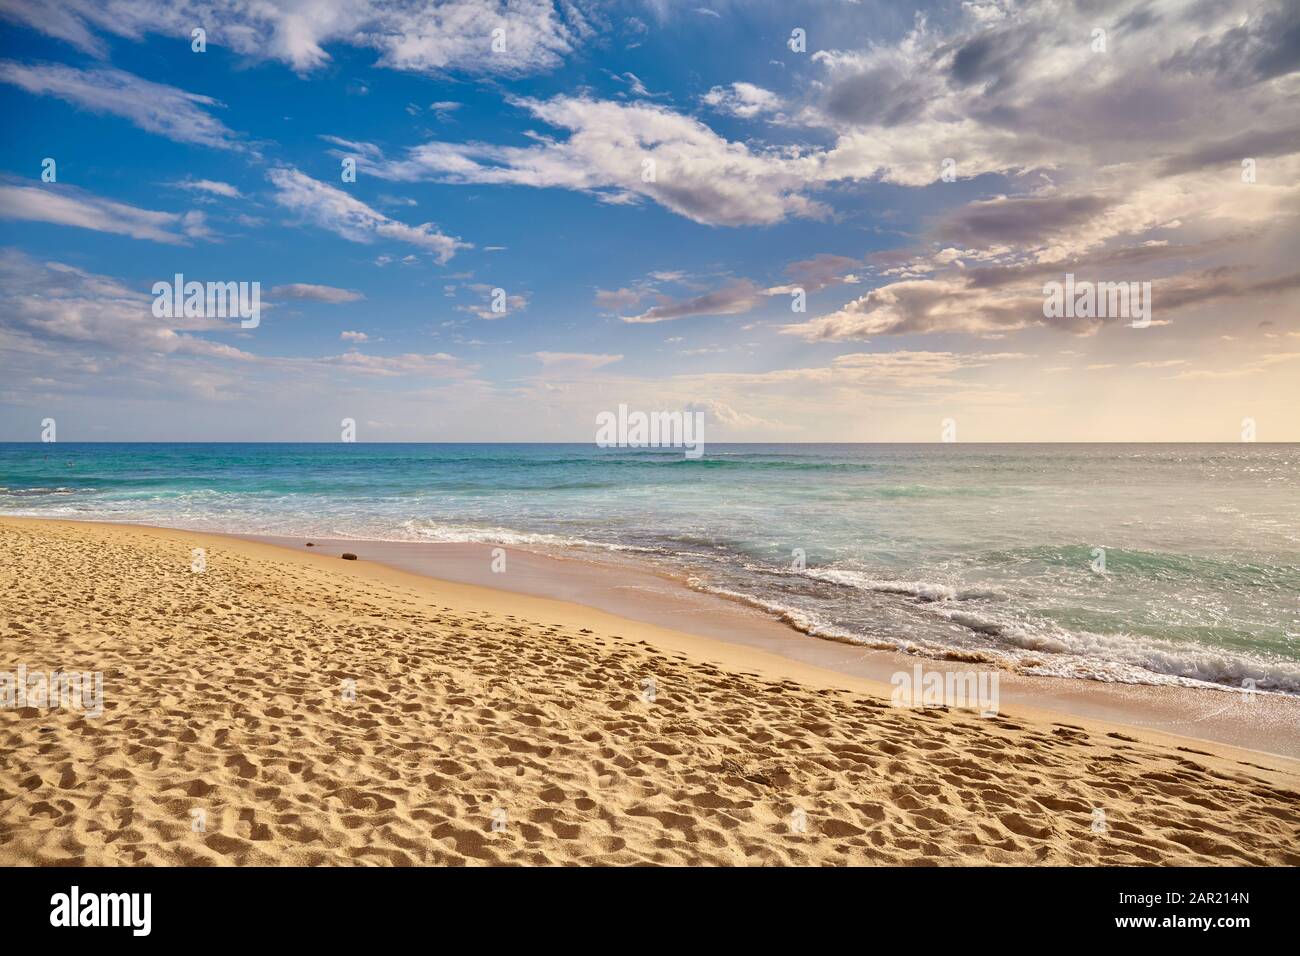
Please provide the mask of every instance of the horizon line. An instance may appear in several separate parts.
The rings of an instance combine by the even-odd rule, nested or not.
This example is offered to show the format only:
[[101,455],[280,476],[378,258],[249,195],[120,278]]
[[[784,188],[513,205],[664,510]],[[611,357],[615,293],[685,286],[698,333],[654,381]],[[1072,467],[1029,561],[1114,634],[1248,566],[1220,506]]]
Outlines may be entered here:
[[[429,441],[407,440],[379,441],[255,440],[61,440],[51,442],[0,439],[0,445],[211,445],[233,444],[254,445],[472,445],[587,446],[610,451],[673,451],[682,447],[673,445],[645,446],[599,446],[595,442],[573,441]],[[928,441],[705,441],[702,445],[824,445],[849,446],[875,445],[896,446],[993,445],[1300,445],[1300,439],[1273,441],[1189,440],[1170,441],[1154,440],[1068,440],[990,441]]]

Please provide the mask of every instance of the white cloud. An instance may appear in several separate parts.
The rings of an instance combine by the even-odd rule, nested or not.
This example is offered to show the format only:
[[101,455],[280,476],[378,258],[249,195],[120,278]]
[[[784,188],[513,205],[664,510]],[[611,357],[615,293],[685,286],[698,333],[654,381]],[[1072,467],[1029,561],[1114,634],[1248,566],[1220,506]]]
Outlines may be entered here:
[[[465,312],[487,321],[498,320],[526,309],[528,304],[528,296],[520,293],[508,293],[506,290],[480,283],[467,285],[470,290],[480,294],[485,298],[483,304],[456,306],[457,311]],[[493,304],[499,304],[502,308],[501,312],[493,309]]]
[[595,296],[595,304],[605,310],[615,312],[633,307],[639,303],[646,294],[646,290],[632,289],[624,287],[614,290],[597,289]]
[[204,179],[181,181],[173,184],[178,188],[190,191],[217,195],[226,198],[238,199],[243,198],[238,188],[228,183]]
[[1188,360],[1182,359],[1172,359],[1160,361],[1144,361],[1133,363],[1132,367],[1145,369],[1156,368],[1168,368],[1186,364]]
[[729,430],[746,430],[779,427],[776,423],[738,410],[729,404],[716,400],[709,399],[693,401],[686,406],[686,412],[704,412],[706,428],[716,425]]
[[538,351],[531,355],[549,369],[576,370],[593,370],[622,360],[623,354],[566,353],[562,352]]
[[480,143],[457,144],[436,141],[409,149],[404,159],[382,162],[371,168],[374,175],[395,180],[524,185],[541,188],[561,188],[590,192],[605,202],[624,204],[648,198],[696,222],[719,225],[748,225],[778,222],[790,216],[822,217],[828,208],[803,196],[800,191],[816,170],[814,161],[778,149],[754,151],[744,144],[727,141],[698,120],[643,101],[631,104],[560,95],[549,100],[523,99],[512,101],[540,120],[568,134],[566,139],[541,138],[530,146],[497,146]]
[[413,245],[431,252],[439,263],[445,263],[460,249],[473,247],[456,238],[445,235],[431,223],[412,226],[390,219],[342,190],[322,183],[290,167],[279,167],[268,171],[268,177],[276,189],[274,201],[321,228],[329,230],[352,242],[367,243],[382,238]]
[[734,82],[729,87],[714,86],[701,98],[705,104],[720,112],[741,118],[749,119],[767,113],[774,113],[780,108],[781,102],[777,95],[761,87],[745,82]]
[[468,376],[469,371],[458,365],[457,358],[446,353],[406,353],[388,356],[373,355],[352,351],[345,354],[318,359],[301,360],[315,365],[334,366],[367,375],[381,377],[394,377],[412,375],[458,378]]
[[[379,51],[378,65],[398,70],[421,72],[463,71],[470,73],[518,75],[556,68],[593,31],[577,4],[560,0],[313,0],[310,4],[266,2],[216,4],[203,0],[32,0],[0,4],[0,13],[99,56],[106,48],[95,33],[107,33],[135,40],[150,32],[185,38],[196,23],[206,27],[208,45],[225,46],[244,56],[280,60],[302,74],[318,69],[332,60],[324,47],[336,42]],[[493,50],[493,30],[503,30],[504,48]]]
[[869,292],[827,315],[782,327],[781,333],[795,335],[810,341],[835,340],[863,340],[875,335],[956,331],[976,333],[999,332],[1021,328],[1042,321],[1042,297],[1008,298],[1003,290],[971,289],[962,278],[907,280],[886,284]]
[[179,142],[198,144],[221,149],[244,149],[236,134],[207,112],[207,108],[221,106],[215,99],[146,80],[121,70],[106,68],[83,70],[60,64],[27,65],[4,60],[0,65],[0,80],[17,86],[35,95],[52,95],[89,110],[123,117],[142,129]]
[[[1042,282],[1072,272],[1100,281],[1151,281],[1156,311],[1166,313],[1211,301],[1250,299],[1252,308],[1224,309],[1220,323],[1249,322],[1247,311],[1282,309],[1295,286],[1288,254],[1300,226],[1300,138],[1287,93],[1300,62],[1285,44],[1300,16],[1272,0],[1227,0],[1194,14],[1187,8],[1145,9],[1114,5],[1125,26],[1102,53],[1091,49],[1091,15],[1065,5],[967,4],[968,17],[942,32],[922,20],[901,41],[858,51],[821,51],[813,59],[824,72],[800,118],[838,133],[835,145],[817,156],[822,181],[869,178],[941,190],[944,157],[962,179],[995,172],[1007,178],[979,199],[935,217],[921,246],[877,272],[891,281],[829,313],[781,330],[811,340],[859,339],[875,335],[957,331],[991,336],[1042,324]],[[1246,155],[1268,170],[1267,182],[1243,183],[1239,170]],[[1100,321],[1052,322],[1076,333],[1095,333]]]
[[[511,101],[559,132],[520,146],[435,141],[414,147],[401,158],[378,163],[375,174],[394,179],[506,184],[587,191],[607,203],[655,202],[699,223],[736,226],[776,223],[791,217],[822,217],[829,211],[810,194],[839,183],[877,181],[917,187],[940,182],[950,158],[955,176],[1051,174],[1042,189],[1102,193],[1112,207],[1091,222],[1083,241],[1096,243],[1105,227],[1119,233],[1179,221],[1145,204],[1164,193],[1165,207],[1195,210],[1195,196],[1173,202],[1182,186],[1152,181],[1167,173],[1262,151],[1273,156],[1295,151],[1294,119],[1278,82],[1243,81],[1293,72],[1294,58],[1278,47],[1293,26],[1280,4],[1266,0],[1228,0],[1200,13],[1169,10],[1156,17],[1137,11],[1125,21],[1124,42],[1114,41],[1103,55],[1090,49],[1092,14],[1057,4],[1024,7],[987,3],[968,4],[967,15],[934,30],[923,17],[901,40],[858,50],[820,50],[811,59],[821,74],[801,106],[790,104],[783,122],[830,130],[837,137],[831,146],[768,147],[728,141],[695,118],[650,103],[622,103],[575,95]],[[755,117],[782,105],[768,89],[740,82],[711,88],[703,102],[734,115]],[[1209,54],[1240,40],[1246,65],[1231,65],[1232,56]],[[1141,192],[1142,202],[1114,201]],[[1061,117],[1069,117],[1069,135],[1062,135]]]
[[[1225,139],[1229,134],[1294,126],[1293,111],[1284,92],[1266,81],[1270,73],[1294,72],[1296,56],[1281,47],[1296,28],[1295,13],[1273,0],[1227,0],[1210,5],[1168,5],[1157,12],[1134,4],[1108,3],[1106,16],[1079,5],[1048,3],[1029,5],[967,4],[968,20],[946,21],[943,30],[923,18],[897,43],[874,45],[865,50],[821,50],[811,58],[823,72],[800,119],[838,132],[836,144],[822,156],[826,178],[880,178],[888,182],[917,186],[941,181],[943,158],[953,158],[958,177],[1031,170],[1061,170],[1068,181],[1072,170],[1165,159],[1194,143]],[[1092,30],[1110,20],[1109,42],[1103,52],[1092,49]],[[1244,39],[1236,56],[1210,55]]]
[[[56,381],[55,401],[79,403],[78,420],[107,402],[182,398],[227,406],[247,403],[251,422],[263,419],[267,401],[319,403],[337,398],[341,391],[364,395],[364,379],[401,380],[408,382],[473,384],[474,368],[443,352],[371,356],[354,351],[320,357],[263,356],[197,333],[241,335],[239,318],[177,317],[161,320],[152,314],[153,296],[115,279],[56,262],[43,262],[14,249],[0,251],[0,374],[7,401],[16,396],[35,397]],[[179,437],[194,436],[194,423],[203,419],[203,404],[189,404]],[[360,342],[355,332],[343,336],[343,341]],[[139,286],[150,288],[147,273]]]
[[11,248],[0,253],[0,288],[4,288],[3,307],[8,325],[38,340],[78,344],[118,352],[143,351],[167,354],[177,353],[246,360],[252,357],[237,349],[188,334],[197,331],[237,330],[240,320],[181,316],[161,321],[152,315],[153,296],[124,286],[120,281],[57,262],[40,262]]
[[775,287],[767,290],[768,295],[788,294],[798,289],[813,293],[834,285],[843,284],[856,284],[860,279],[851,271],[861,266],[861,261],[850,257],[826,253],[820,253],[810,259],[793,262],[787,265],[785,272],[795,281],[790,285]]
[[149,210],[101,198],[77,189],[52,184],[40,186],[23,186],[0,184],[0,218],[53,223],[171,244],[188,244],[188,240],[210,238],[202,212],[172,213]]
[[336,304],[357,301],[365,298],[362,294],[355,291],[323,285],[300,283],[275,286],[270,291],[270,297],[300,299]]
[[634,73],[627,71],[621,74],[605,71],[616,81],[627,85],[632,95],[643,98],[652,98],[656,97],[645,86],[642,80]]
[[338,150],[331,151],[331,155],[342,156],[348,156],[366,160],[376,160],[382,157],[381,150],[375,145],[370,143],[355,141],[329,134],[321,134],[319,138],[338,146]]
[[720,288],[688,299],[676,301],[661,295],[657,304],[639,315],[621,317],[624,323],[655,323],[699,315],[730,315],[748,312],[768,294],[749,279],[738,279]]

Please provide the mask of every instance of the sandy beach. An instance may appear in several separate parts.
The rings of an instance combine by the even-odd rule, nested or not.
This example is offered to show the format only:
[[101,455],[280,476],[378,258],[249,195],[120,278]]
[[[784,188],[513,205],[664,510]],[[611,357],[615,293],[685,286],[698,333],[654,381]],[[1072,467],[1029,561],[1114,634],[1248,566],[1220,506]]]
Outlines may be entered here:
[[0,670],[102,672],[102,715],[70,707],[0,710],[0,864],[182,865],[201,864],[665,864],[766,865],[878,864],[1300,864],[1300,761],[1009,703],[994,718],[952,709],[891,707],[887,683],[573,603],[422,576],[359,559],[214,535],[151,528],[5,518],[0,521]]
[[[692,588],[680,575],[664,574],[639,561],[593,560],[578,552],[561,555],[509,548],[507,563],[494,572],[494,546],[481,543],[428,543],[312,537],[315,552],[337,556],[361,550],[370,562],[436,579],[576,603],[623,618],[726,644],[755,649],[795,662],[886,685],[896,673],[913,671],[919,660],[926,670],[989,669],[957,655],[949,657],[878,649],[863,644],[812,636],[781,618],[748,602]],[[1260,692],[1247,698],[1235,689],[1107,682],[1037,676],[1009,669],[999,669],[999,702],[1068,719],[1083,718],[1300,760],[1300,696]],[[307,539],[282,536],[254,536],[249,539],[301,551]]]

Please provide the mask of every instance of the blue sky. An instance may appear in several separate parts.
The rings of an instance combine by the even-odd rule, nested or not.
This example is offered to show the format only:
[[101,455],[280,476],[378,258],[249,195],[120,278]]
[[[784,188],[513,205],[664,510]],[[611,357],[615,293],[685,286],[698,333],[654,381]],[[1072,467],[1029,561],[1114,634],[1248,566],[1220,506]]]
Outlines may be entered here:
[[[33,440],[52,416],[63,440],[335,440],[341,417],[357,419],[360,440],[592,440],[595,414],[618,406],[703,409],[713,440],[938,440],[943,419],[957,421],[960,440],[1234,440],[1249,417],[1262,440],[1297,440],[1296,210],[1298,172],[1296,9],[1275,3],[1036,5],[1005,3],[597,3],[505,2],[267,4],[255,18],[240,4],[55,2],[5,4],[0,46],[0,277],[0,440]],[[265,310],[256,329],[222,318],[161,321],[150,313],[152,284],[179,272],[192,281],[259,281]],[[1097,281],[1152,282],[1153,324],[1140,330],[1113,318],[1045,319],[1040,286],[1069,272]],[[487,309],[498,287],[510,305],[503,316]],[[340,178],[343,158],[357,159],[356,183]],[[206,29],[206,51],[191,50],[192,27]],[[40,179],[45,157],[57,161],[56,182]],[[792,312],[794,290],[806,292],[806,312]]]

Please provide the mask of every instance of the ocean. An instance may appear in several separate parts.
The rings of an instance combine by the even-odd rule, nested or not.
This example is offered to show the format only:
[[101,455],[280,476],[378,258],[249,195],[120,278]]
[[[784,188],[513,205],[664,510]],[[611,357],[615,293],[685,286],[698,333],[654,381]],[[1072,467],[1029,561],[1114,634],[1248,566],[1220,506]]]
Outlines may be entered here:
[[577,444],[0,444],[0,514],[129,522],[209,531],[434,542],[485,542],[613,562],[646,563],[704,589],[762,608],[814,638],[1006,666],[1024,673],[1132,683],[1211,685],[1300,694],[1300,446],[1255,443],[1182,445],[1080,444],[996,445],[710,444],[698,460],[671,449],[605,449]]

